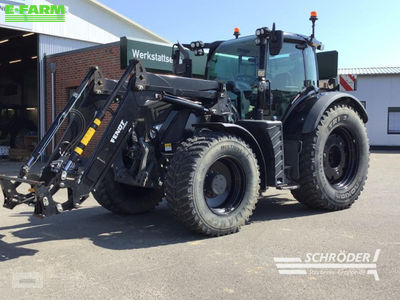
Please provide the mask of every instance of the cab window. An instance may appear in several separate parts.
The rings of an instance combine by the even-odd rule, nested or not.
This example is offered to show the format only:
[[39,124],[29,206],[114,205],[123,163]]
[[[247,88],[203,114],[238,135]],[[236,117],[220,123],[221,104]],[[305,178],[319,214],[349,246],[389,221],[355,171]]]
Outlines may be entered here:
[[209,70],[208,79],[212,80],[229,81],[229,80],[234,81],[238,79],[246,79],[249,81],[254,81],[256,77],[256,58],[254,57],[243,55],[236,55],[221,53],[216,53],[213,57],[209,64]]
[[310,83],[307,83],[315,87],[318,87],[318,77],[316,60],[316,56],[313,48],[309,47],[307,47],[304,51],[304,55],[306,71],[306,80]]
[[[279,54],[274,56],[267,54],[267,78],[271,83],[272,102],[265,103],[264,110],[264,115],[265,119],[279,120],[283,117],[290,103],[299,92],[309,85],[317,86],[317,72],[315,56],[313,48],[303,44],[284,42],[283,46]],[[222,43],[208,61],[207,70],[207,78],[211,80],[217,80],[225,82],[230,81],[234,81],[237,88],[240,90],[242,102],[241,109],[241,118],[251,118],[253,109],[255,105],[257,97],[257,90],[256,85],[259,48],[254,45],[254,39],[250,37],[242,40],[235,40]],[[238,97],[230,92],[229,95],[235,104]]]
[[[278,55],[268,57],[267,66],[267,79],[269,79],[271,83],[272,101],[272,107],[265,107],[264,113],[267,118],[280,119],[284,114],[291,100],[304,88],[305,70],[302,49],[297,48],[295,43],[284,43],[282,49]],[[265,106],[269,106],[268,102]]]
[[[212,80],[216,80],[224,82],[231,81],[235,82],[236,87],[241,91],[241,118],[247,118],[252,108],[251,102],[256,92],[253,86],[257,78],[258,48],[254,46],[254,40],[246,38],[241,41],[234,40],[233,43],[229,41],[220,45],[220,46],[210,59],[207,66],[207,79]],[[228,92],[229,96],[239,111],[237,100],[237,95],[229,91]]]
[[267,69],[267,79],[271,80],[271,86],[272,90],[278,90],[286,92],[292,92],[297,93],[303,88],[305,76],[305,72],[303,60],[303,55],[302,50],[296,48],[296,44],[292,43],[284,43],[281,52],[277,55],[273,56],[269,56],[268,60]]

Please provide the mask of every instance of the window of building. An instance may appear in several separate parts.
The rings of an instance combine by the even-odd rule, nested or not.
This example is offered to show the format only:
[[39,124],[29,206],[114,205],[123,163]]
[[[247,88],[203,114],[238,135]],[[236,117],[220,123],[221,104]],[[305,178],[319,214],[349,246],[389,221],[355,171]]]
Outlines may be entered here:
[[389,107],[388,110],[388,134],[400,134],[400,107]]

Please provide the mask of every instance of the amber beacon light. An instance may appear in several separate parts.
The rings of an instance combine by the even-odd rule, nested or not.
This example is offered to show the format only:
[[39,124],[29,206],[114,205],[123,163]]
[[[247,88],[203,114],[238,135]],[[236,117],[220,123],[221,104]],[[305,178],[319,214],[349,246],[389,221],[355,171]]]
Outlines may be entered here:
[[309,20],[312,22],[312,31],[311,38],[314,38],[315,34],[315,22],[318,20],[317,13],[316,11],[311,11],[310,18]]
[[233,34],[236,38],[237,40],[240,35],[240,29],[237,27],[235,27],[234,30],[234,34]]
[[317,20],[318,19],[317,14],[317,12],[315,11],[311,11],[310,17],[310,21],[312,19],[316,19]]

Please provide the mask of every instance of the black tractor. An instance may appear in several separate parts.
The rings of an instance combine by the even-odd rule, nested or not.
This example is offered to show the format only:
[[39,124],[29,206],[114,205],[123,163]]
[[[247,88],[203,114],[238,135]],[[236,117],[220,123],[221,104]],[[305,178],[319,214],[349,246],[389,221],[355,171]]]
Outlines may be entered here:
[[[149,211],[165,198],[174,214],[190,228],[202,234],[217,236],[236,232],[250,218],[259,197],[267,188],[289,189],[298,201],[312,208],[334,210],[348,209],[359,196],[366,182],[369,159],[369,147],[365,124],[368,118],[365,109],[354,96],[337,91],[335,80],[337,73],[337,51],[315,53],[324,47],[314,37],[314,23],[317,18],[312,15],[313,33],[309,36],[289,33],[264,27],[256,30],[256,35],[239,38],[239,31],[235,31],[235,39],[211,43],[195,42],[186,45],[174,44],[172,51],[174,75],[162,75],[148,72],[138,60],[132,60],[119,81],[105,79],[98,67],[91,68],[79,87],[32,154],[32,158],[22,167],[18,177],[0,176],[7,209],[23,203],[35,205],[35,216],[45,217],[78,207],[91,193],[102,206],[116,214],[137,214]],[[192,77],[192,61],[188,51],[193,51],[195,55],[208,55],[204,79]],[[46,152],[49,160],[40,174],[32,174],[31,168]],[[57,203],[52,196],[61,189],[68,189],[68,199],[63,203]],[[60,132],[57,146],[51,154],[47,152],[49,143]],[[98,129],[103,133],[94,147],[87,147]],[[329,79],[332,89],[318,88],[320,79]],[[27,194],[18,193],[17,189],[24,182],[31,186]]]

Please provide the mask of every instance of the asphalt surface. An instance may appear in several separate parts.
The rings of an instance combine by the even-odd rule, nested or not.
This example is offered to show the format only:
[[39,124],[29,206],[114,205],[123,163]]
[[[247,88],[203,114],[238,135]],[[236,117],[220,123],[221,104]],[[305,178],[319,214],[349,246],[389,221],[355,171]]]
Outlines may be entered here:
[[[153,212],[135,217],[122,217],[113,215],[97,205],[93,198],[85,202],[83,208],[57,216],[42,220],[31,217],[32,207],[21,206],[12,211],[0,209],[0,299],[66,298],[71,299],[94,298],[186,299],[190,298],[219,299],[335,298],[350,299],[400,299],[400,153],[373,153],[371,157],[369,178],[365,190],[359,200],[348,210],[329,213],[307,209],[293,200],[290,193],[271,189],[259,203],[250,223],[242,228],[239,233],[219,238],[205,238],[192,233],[175,221],[164,203]],[[368,253],[373,257],[377,249],[381,249],[376,265],[379,282],[365,269],[344,270],[336,269],[306,269],[307,275],[280,275],[274,257],[297,257],[306,263],[307,253]],[[0,173],[11,170],[16,164],[0,163]]]

